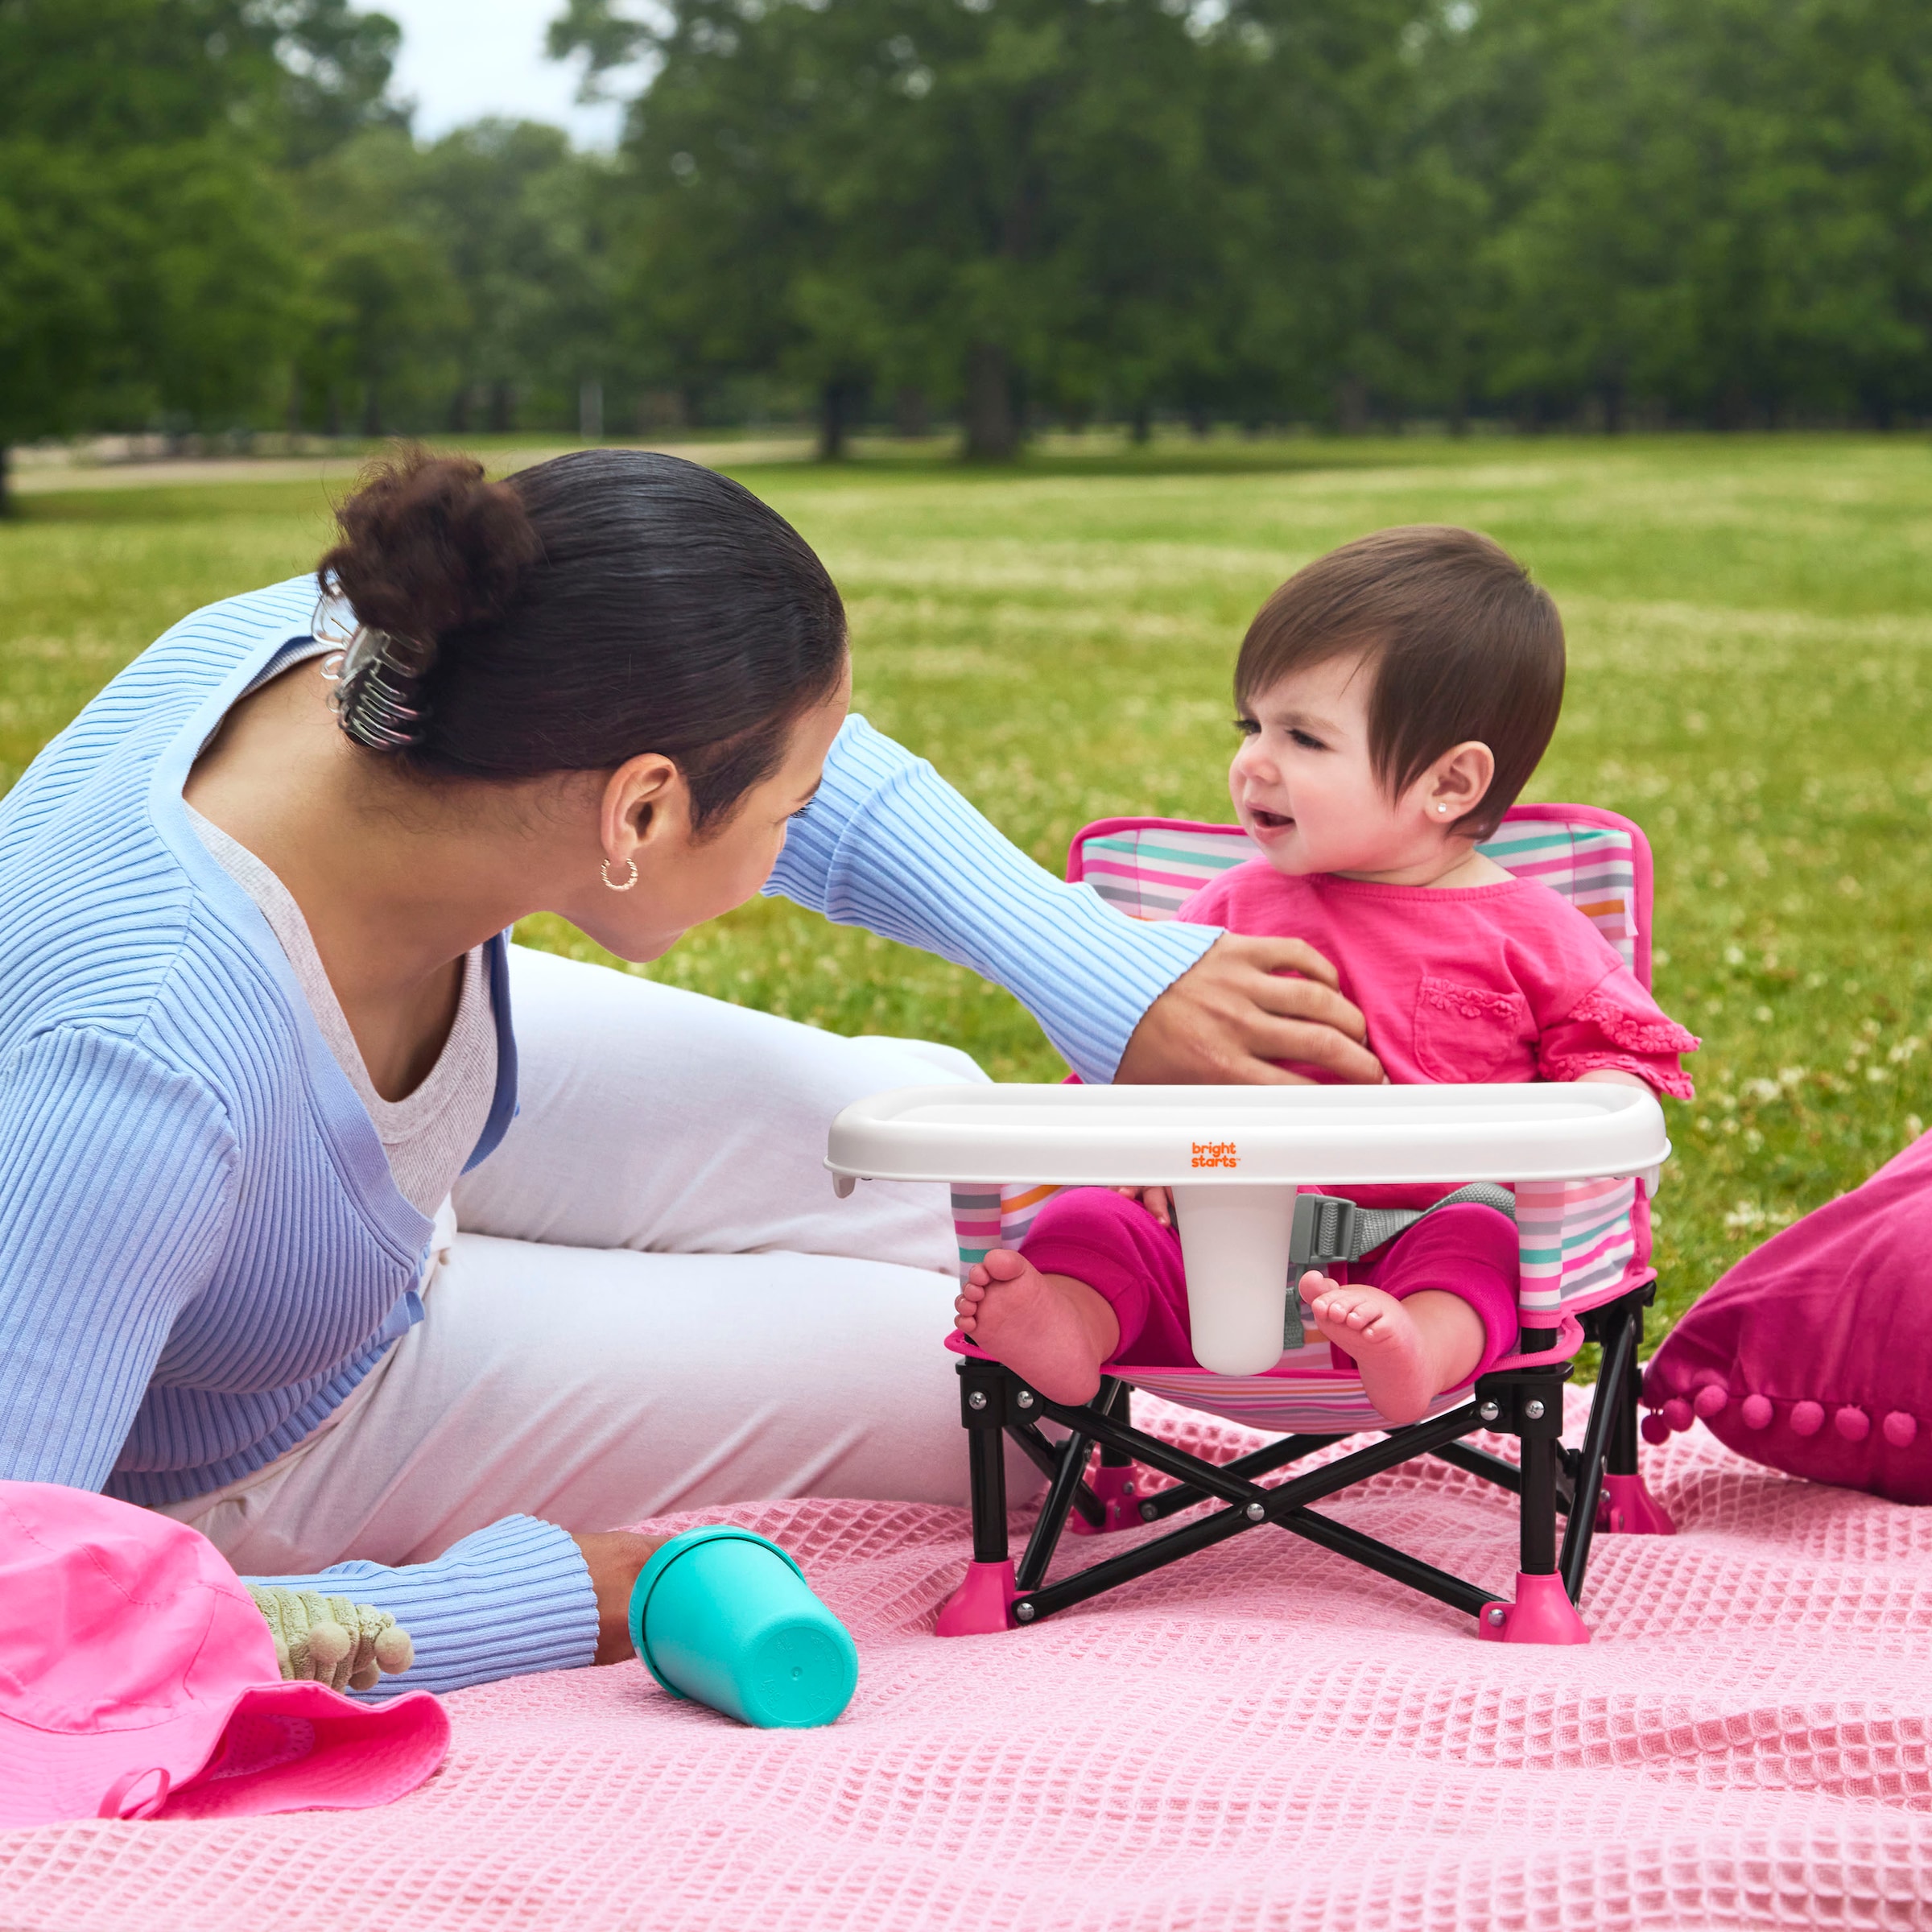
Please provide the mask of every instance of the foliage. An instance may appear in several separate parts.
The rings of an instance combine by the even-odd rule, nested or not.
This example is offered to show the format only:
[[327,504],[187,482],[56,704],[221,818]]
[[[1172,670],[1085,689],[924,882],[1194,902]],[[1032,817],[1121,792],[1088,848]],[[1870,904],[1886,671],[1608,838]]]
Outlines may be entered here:
[[642,59],[651,77],[634,105],[625,151],[630,314],[667,379],[696,386],[729,371],[781,369],[824,392],[829,452],[854,395],[912,384],[964,409],[968,453],[1007,454],[1020,403],[1080,420],[1101,407],[1144,423],[1152,406],[1258,421],[1510,409],[1535,422],[1591,409],[1614,428],[1633,411],[1724,424],[1800,415],[1886,421],[1932,407],[1932,39],[1916,0],[667,0],[643,22],[610,0],[572,0],[552,38],[602,72]]
[[[1860,1180],[1932,1119],[1932,872],[1924,862],[1932,827],[1932,621],[1926,612],[1925,440],[1917,438],[1653,439],[1613,442],[1355,440],[1174,446],[1074,461],[1043,452],[1025,473],[972,473],[931,463],[770,468],[743,473],[823,551],[852,609],[861,708],[936,763],[1027,851],[1057,869],[1072,830],[1095,816],[1133,811],[1216,818],[1224,811],[1229,668],[1245,621],[1281,575],[1335,542],[1401,520],[1477,522],[1525,556],[1563,605],[1572,654],[1566,715],[1534,792],[1621,809],[1646,826],[1657,850],[1660,997],[1707,1044],[1692,1062],[1699,1100],[1668,1109],[1678,1150],[1659,1204],[1666,1309],[1674,1312],[1765,1233]],[[0,533],[0,785],[133,653],[192,605],[308,568],[326,539],[327,494],[312,483],[117,489],[27,500],[29,515]],[[1002,1078],[1053,1078],[1058,1062],[1009,998],[946,964],[766,901],[689,935],[650,975],[843,1031],[915,1034],[963,1044]],[[591,956],[588,943],[555,920],[534,920],[522,936]]]
[[275,167],[345,128],[378,115],[396,30],[380,16],[353,15],[341,0],[0,0],[0,483],[6,444],[89,423],[159,417],[213,423],[258,407],[291,324],[299,268],[288,244],[288,204]]

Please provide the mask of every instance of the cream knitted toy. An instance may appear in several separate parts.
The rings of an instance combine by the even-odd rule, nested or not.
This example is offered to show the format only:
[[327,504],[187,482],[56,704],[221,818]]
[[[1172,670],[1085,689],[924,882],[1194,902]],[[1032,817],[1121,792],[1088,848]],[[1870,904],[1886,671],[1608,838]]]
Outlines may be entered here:
[[343,1597],[327,1596],[281,1586],[246,1586],[272,1632],[280,1674],[284,1680],[314,1680],[335,1690],[373,1689],[382,1675],[406,1672],[413,1661],[413,1642],[390,1613]]

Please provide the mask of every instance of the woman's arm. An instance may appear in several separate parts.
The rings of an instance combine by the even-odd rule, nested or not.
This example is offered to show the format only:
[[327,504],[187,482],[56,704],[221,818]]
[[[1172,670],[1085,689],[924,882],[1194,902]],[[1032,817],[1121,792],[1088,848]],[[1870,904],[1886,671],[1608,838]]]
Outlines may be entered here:
[[621,1583],[601,1547],[617,1538],[575,1538],[558,1526],[524,1515],[506,1518],[473,1533],[428,1563],[397,1567],[351,1560],[312,1575],[248,1578],[250,1583],[279,1585],[353,1599],[390,1612],[411,1637],[415,1654],[411,1668],[361,1695],[378,1699],[422,1689],[443,1693],[506,1678],[610,1661],[601,1649],[613,1602],[620,1626],[629,1591],[644,1558]]
[[1354,1080],[1379,1080],[1381,1069],[1361,1046],[1361,1016],[1331,990],[1332,972],[1298,940],[1236,939],[1205,927],[1130,921],[1086,887],[1059,881],[1023,854],[932,769],[855,716],[835,742],[820,791],[807,815],[795,824],[768,887],[828,916],[938,953],[1007,987],[1026,1005],[1080,1077],[1092,1081],[1286,1080],[1270,1061],[1289,1058],[1327,1066]]
[[[234,1142],[225,1110],[201,1081],[168,1067],[120,1035],[60,1028],[26,1041],[0,1068],[0,1478],[101,1490],[114,1469],[176,1319],[208,1282],[229,1232]],[[498,1677],[590,1662],[601,1642],[600,1594],[585,1562],[588,1552],[610,1571],[601,1538],[580,1545],[560,1528],[519,1517],[477,1532],[431,1563],[398,1569],[352,1563],[312,1578],[275,1579],[372,1603],[394,1613],[414,1640],[417,1663],[382,1690],[452,1689]],[[620,1594],[615,1572],[604,1579],[603,1596]]]

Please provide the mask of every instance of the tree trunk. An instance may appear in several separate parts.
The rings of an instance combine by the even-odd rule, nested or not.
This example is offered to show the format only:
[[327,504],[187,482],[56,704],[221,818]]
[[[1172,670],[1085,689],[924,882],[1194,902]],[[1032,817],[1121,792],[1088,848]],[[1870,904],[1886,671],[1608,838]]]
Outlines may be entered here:
[[845,386],[836,381],[828,381],[822,386],[820,401],[820,422],[818,456],[820,461],[831,462],[842,460],[847,453],[846,402]]
[[1335,410],[1338,430],[1344,435],[1365,435],[1370,422],[1369,399],[1367,386],[1359,377],[1350,375],[1338,379],[1335,392]]
[[373,439],[380,438],[384,433],[379,382],[372,376],[365,383],[362,416],[362,433],[366,437]]
[[1130,413],[1130,436],[1132,442],[1137,445],[1145,445],[1151,440],[1151,411],[1148,402],[1142,399],[1133,405]]
[[997,345],[977,343],[968,352],[965,457],[968,461],[1011,461],[1017,451],[1018,436],[1013,402],[1011,373],[1005,350]]
[[894,401],[894,433],[902,439],[918,440],[929,434],[930,421],[927,402],[924,390],[916,386],[902,385],[895,390]]
[[491,385],[488,427],[493,433],[507,433],[513,428],[514,400],[514,386],[507,381],[500,380]]

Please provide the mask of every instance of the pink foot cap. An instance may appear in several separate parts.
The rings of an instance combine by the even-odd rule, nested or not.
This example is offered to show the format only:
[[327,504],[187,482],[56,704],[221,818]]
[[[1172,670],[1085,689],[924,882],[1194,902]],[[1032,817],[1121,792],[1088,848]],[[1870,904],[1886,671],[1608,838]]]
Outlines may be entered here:
[[970,1563],[964,1579],[939,1611],[935,1633],[941,1637],[989,1633],[1013,1627],[1009,1608],[1018,1594],[1012,1563]]
[[1673,1519],[1647,1490],[1640,1475],[1605,1473],[1595,1530],[1600,1534],[1671,1535],[1676,1533]]
[[1105,1511],[1104,1521],[1098,1527],[1089,1523],[1075,1509],[1069,1511],[1065,1527],[1068,1533],[1082,1535],[1103,1534],[1125,1529],[1141,1526],[1137,1467],[1097,1464],[1089,1473],[1088,1482]]
[[1590,1633],[1569,1598],[1559,1575],[1537,1575],[1518,1572],[1515,1602],[1488,1604],[1477,1616],[1478,1635],[1493,1642],[1580,1645],[1591,1641]]

